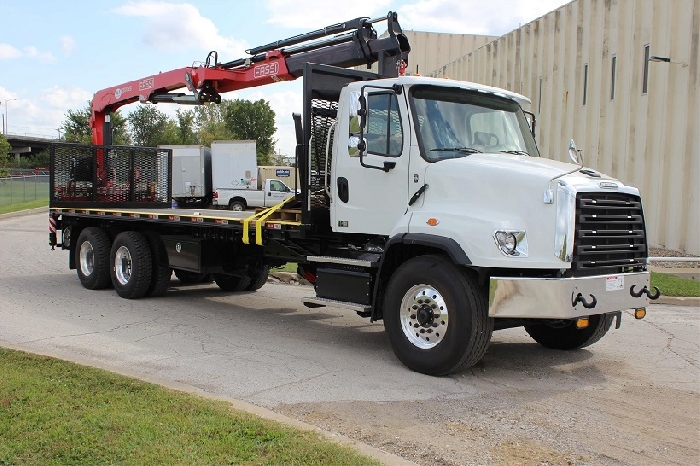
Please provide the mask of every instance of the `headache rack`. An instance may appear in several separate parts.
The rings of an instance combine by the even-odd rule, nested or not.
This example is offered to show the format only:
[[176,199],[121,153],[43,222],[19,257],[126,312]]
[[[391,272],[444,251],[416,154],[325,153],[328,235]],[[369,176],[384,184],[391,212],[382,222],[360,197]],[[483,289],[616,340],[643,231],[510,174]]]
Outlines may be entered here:
[[646,267],[647,245],[644,219],[641,199],[637,196],[621,193],[582,192],[576,195],[576,220],[574,244],[574,252],[571,269],[574,276],[614,273],[642,270]]

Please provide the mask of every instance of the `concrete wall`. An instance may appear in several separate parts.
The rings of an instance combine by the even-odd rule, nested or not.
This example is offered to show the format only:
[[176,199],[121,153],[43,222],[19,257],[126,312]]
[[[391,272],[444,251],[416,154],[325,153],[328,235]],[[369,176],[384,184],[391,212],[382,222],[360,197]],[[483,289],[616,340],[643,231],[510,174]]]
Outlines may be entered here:
[[428,32],[420,32],[408,30],[403,32],[407,37],[412,48],[409,57],[408,73],[426,75],[470,52],[475,50],[499,38],[495,36],[464,34],[452,34]]
[[[643,197],[649,244],[700,255],[700,83],[698,79],[700,15],[700,0],[575,0],[558,9],[444,65],[438,66],[430,75],[470,81],[501,87],[524,94],[532,100],[532,110],[537,116],[539,146],[545,156],[567,161],[567,142],[573,137],[583,153],[586,164],[640,188]],[[417,37],[411,40],[414,55],[439,55],[439,50],[421,48],[433,47],[427,33],[425,41]],[[644,53],[648,44],[651,56],[670,57],[671,63],[645,62]],[[616,62],[615,95],[611,98],[613,56]],[[645,65],[648,65],[648,88],[645,94],[642,88]],[[584,106],[584,75],[587,67],[586,102]]]

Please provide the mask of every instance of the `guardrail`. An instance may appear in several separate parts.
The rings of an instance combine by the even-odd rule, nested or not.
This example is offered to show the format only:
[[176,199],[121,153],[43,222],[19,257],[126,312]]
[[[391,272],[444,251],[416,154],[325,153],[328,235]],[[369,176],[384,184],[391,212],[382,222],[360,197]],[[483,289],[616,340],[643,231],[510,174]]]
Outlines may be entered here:
[[654,262],[661,262],[659,261],[668,262],[700,262],[700,257],[647,257],[647,263]]
[[0,206],[45,199],[48,201],[49,193],[49,175],[30,175],[16,174],[8,177],[0,178]]

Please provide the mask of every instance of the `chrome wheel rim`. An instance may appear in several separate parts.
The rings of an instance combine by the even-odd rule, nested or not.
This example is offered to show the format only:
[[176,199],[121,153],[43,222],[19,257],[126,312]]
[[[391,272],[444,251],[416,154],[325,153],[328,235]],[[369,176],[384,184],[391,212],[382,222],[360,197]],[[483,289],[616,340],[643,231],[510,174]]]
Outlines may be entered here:
[[440,293],[429,285],[422,284],[411,287],[404,296],[401,302],[400,320],[402,329],[409,342],[420,349],[429,349],[435,347],[444,339],[448,326],[448,310],[444,300]]
[[90,242],[86,241],[81,244],[80,249],[80,267],[81,271],[84,276],[89,276],[93,273],[94,269],[94,251],[92,246]]
[[115,253],[115,275],[118,281],[122,285],[127,285],[129,282],[132,275],[132,258],[129,249],[125,246],[120,246]]
[[236,211],[243,211],[243,207],[242,205],[238,203],[235,203],[231,205],[231,209],[229,210]]

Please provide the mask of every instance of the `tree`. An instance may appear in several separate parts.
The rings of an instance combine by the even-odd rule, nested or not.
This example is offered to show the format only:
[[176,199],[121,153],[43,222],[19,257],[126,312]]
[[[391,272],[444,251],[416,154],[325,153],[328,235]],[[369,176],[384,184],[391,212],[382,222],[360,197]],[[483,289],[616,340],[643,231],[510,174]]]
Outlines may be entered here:
[[[87,106],[79,110],[68,110],[66,117],[61,125],[64,141],[76,143],[87,144],[92,144],[92,130],[89,122],[92,112],[91,104],[89,100]],[[127,121],[118,111],[111,113],[110,119],[112,127],[113,137],[113,144],[118,145],[127,145],[131,142],[127,129]]]
[[223,101],[221,105],[201,105],[194,108],[194,112],[195,126],[197,129],[199,144],[206,146],[211,146],[212,141],[217,140],[224,140],[237,139],[232,132],[228,131],[224,122],[222,110],[224,105]]
[[128,115],[128,119],[132,141],[136,145],[150,147],[155,147],[162,144],[180,144],[177,124],[164,113],[159,110],[153,105],[140,105]]
[[9,175],[9,170],[7,166],[9,159],[9,152],[11,148],[10,144],[4,136],[0,134],[0,177],[5,177]]
[[178,136],[180,144],[188,145],[197,144],[198,140],[198,136],[195,131],[195,112],[192,110],[188,110],[184,111],[180,109],[176,110]]
[[275,114],[268,102],[262,99],[255,102],[241,99],[222,101],[221,112],[224,123],[225,129],[232,134],[234,139],[247,140],[256,140],[258,165],[269,165],[275,150],[275,142],[273,138],[276,128],[274,124]]

